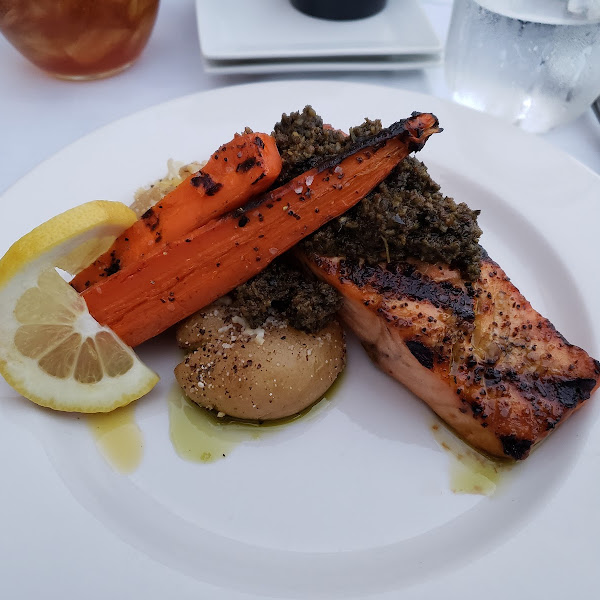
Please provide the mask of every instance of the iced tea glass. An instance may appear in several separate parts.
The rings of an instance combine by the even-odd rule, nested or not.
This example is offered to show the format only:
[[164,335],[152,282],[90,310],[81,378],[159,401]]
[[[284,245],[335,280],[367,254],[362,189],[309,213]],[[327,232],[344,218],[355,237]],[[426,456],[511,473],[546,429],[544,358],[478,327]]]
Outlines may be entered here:
[[127,68],[138,58],[150,37],[157,15],[159,0],[0,0],[0,30],[7,39],[24,57],[43,70],[60,78],[75,80],[97,79],[113,75]]

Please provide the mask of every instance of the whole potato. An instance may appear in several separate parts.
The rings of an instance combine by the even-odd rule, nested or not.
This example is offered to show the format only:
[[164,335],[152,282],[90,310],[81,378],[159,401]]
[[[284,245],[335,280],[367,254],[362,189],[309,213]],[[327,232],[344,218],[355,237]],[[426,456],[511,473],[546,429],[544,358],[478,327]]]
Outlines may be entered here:
[[309,334],[271,319],[261,328],[253,330],[247,328],[243,319],[236,315],[234,310],[222,303],[205,308],[185,321],[178,327],[177,336],[180,346],[193,350],[175,369],[176,379],[190,399],[204,407],[239,419],[268,420],[284,418],[298,413],[318,400],[332,384],[345,367],[345,342],[342,327],[335,320],[318,333]]

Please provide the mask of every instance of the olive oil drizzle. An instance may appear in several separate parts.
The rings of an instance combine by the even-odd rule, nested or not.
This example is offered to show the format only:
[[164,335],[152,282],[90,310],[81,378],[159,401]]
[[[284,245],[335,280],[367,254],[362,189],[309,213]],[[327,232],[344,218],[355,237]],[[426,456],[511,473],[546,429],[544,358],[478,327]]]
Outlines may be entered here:
[[314,418],[327,405],[326,400],[331,399],[340,385],[343,376],[341,373],[334,383],[320,399],[299,413],[287,418],[269,421],[253,421],[236,419],[226,416],[221,418],[217,417],[215,412],[207,410],[190,401],[177,384],[173,385],[168,397],[169,426],[170,438],[176,452],[183,459],[194,462],[209,463],[224,459],[239,443],[255,441],[266,435],[274,433],[281,427],[301,419]]
[[[339,387],[343,376],[339,375],[334,383],[320,399],[299,413],[287,418],[270,421],[245,421],[228,417],[218,418],[214,412],[203,409],[188,399],[178,385],[174,384],[168,395],[168,406],[170,439],[177,454],[183,459],[194,462],[209,463],[225,458],[236,446],[243,442],[258,440],[263,436],[274,432],[280,427],[300,419],[315,417],[326,404],[325,400],[330,399]],[[135,471],[141,462],[143,456],[144,442],[143,435],[135,420],[134,403],[107,413],[101,413],[86,415],[86,422],[102,455],[115,470],[123,474],[129,474]]]
[[459,494],[477,494],[487,496],[491,496],[495,493],[503,475],[509,471],[513,463],[485,456],[461,440],[442,424],[438,422],[432,425],[433,435],[437,442],[452,458],[449,467],[450,487],[453,492]]
[[123,474],[129,474],[136,470],[142,460],[144,444],[143,434],[135,421],[134,403],[107,413],[100,413],[87,415],[87,424],[94,437],[97,446],[106,460],[114,469]]
[[252,439],[251,432],[244,427],[219,423],[217,417],[210,412],[201,408],[188,399],[178,385],[174,384],[168,396],[169,430],[171,442],[177,454],[183,459],[194,462],[210,463],[226,457],[232,449],[242,442]]

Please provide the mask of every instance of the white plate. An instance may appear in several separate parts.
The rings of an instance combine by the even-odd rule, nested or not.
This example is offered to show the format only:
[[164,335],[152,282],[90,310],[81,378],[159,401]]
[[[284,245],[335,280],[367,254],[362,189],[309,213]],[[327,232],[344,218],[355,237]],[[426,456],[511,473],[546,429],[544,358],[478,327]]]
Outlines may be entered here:
[[[597,500],[600,490],[600,427],[596,397],[510,474],[494,497],[454,494],[449,490],[448,455],[433,441],[432,416],[423,404],[373,367],[355,342],[350,343],[348,372],[337,394],[312,417],[302,419],[262,438],[239,445],[224,459],[211,464],[189,463],[177,457],[170,442],[166,399],[177,354],[168,335],[139,349],[143,359],[162,374],[160,386],[136,405],[136,417],[146,442],[143,464],[130,476],[119,475],[102,459],[83,421],[36,408],[0,382],[0,451],[3,479],[0,494],[0,597],[46,598],[51,590],[61,597],[218,598],[423,598],[506,599],[506,594],[550,598],[594,598],[600,528]],[[128,202],[136,188],[163,174],[167,158],[200,159],[245,126],[269,131],[281,113],[312,103],[327,121],[344,128],[369,115],[388,123],[418,110],[435,112],[446,132],[431,139],[420,155],[446,193],[482,210],[483,244],[537,308],[547,315],[569,340],[599,356],[600,323],[596,316],[600,285],[597,275],[598,176],[538,139],[483,115],[434,98],[398,90],[339,82],[298,81],[233,87],[187,97],[138,113],[95,132],[46,161],[10,189],[1,200],[5,212],[0,224],[0,251],[39,222],[70,206],[99,197]]]
[[417,0],[391,0],[381,12],[369,18],[352,21],[334,21],[310,17],[295,9],[288,0],[261,0],[250,2],[243,0],[231,0],[227,2],[216,2],[212,0],[196,0],[196,10],[201,49],[205,57],[214,60],[266,59],[289,58],[440,54],[442,46]]

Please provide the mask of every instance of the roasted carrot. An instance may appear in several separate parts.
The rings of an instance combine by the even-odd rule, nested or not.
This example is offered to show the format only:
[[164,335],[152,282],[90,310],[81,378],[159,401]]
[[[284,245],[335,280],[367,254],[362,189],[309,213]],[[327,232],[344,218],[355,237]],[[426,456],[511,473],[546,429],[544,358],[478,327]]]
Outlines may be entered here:
[[225,294],[263,269],[276,257],[331,219],[337,217],[355,204],[388,175],[395,165],[412,151],[420,149],[430,135],[439,131],[437,119],[433,115],[414,113],[411,118],[396,123],[373,138],[355,143],[349,151],[324,162],[273,191],[250,201],[244,208],[214,220],[177,241],[167,244],[164,251],[152,254],[104,279],[82,293],[92,315],[101,323],[111,327],[129,346],[136,346]]
[[213,153],[207,163],[199,172],[192,174],[118,237],[109,250],[102,255],[92,264],[75,276],[71,284],[77,291],[81,291],[102,279],[160,249],[166,244],[207,223],[212,219],[241,206],[251,197],[262,193],[272,185],[281,170],[281,159],[274,139],[266,133],[239,135]]

